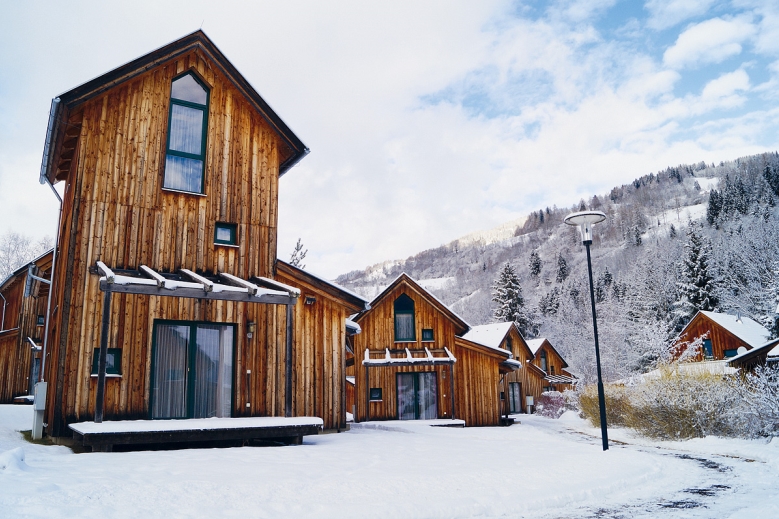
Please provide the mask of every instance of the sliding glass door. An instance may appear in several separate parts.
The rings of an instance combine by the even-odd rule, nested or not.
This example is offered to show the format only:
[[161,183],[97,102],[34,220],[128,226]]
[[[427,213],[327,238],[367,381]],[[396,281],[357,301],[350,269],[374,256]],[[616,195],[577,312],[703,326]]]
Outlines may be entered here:
[[230,417],[232,408],[233,368],[235,325],[230,324],[202,323],[182,321],[155,321],[152,357],[151,417],[155,419],[188,418]]
[[422,373],[397,373],[397,380],[398,419],[403,420],[426,419],[438,419],[437,406],[437,377],[435,372],[424,372]]

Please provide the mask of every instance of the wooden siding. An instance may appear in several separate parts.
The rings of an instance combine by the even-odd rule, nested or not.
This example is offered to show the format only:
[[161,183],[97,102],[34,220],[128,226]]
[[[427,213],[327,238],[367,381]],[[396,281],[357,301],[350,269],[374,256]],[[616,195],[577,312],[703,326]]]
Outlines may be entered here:
[[[50,362],[46,364],[49,387],[47,411],[48,433],[56,436],[68,433],[65,423],[93,419],[96,379],[90,376],[92,354],[99,341],[102,297],[96,276],[87,271],[98,259],[115,268],[137,268],[144,263],[157,271],[172,272],[182,268],[208,273],[224,271],[245,279],[255,275],[272,277],[276,255],[278,180],[280,139],[263,118],[200,50],[193,50],[112,88],[67,111],[69,127],[80,129],[71,151],[63,147],[59,156],[72,156],[66,180],[54,293]],[[284,307],[220,301],[184,300],[179,298],[117,294],[113,296],[109,347],[122,349],[122,376],[106,380],[105,418],[148,418],[152,329],[156,319],[206,321],[237,324],[234,416],[284,415]],[[204,196],[162,190],[171,78],[188,71],[194,71],[210,89]],[[214,245],[214,225],[217,221],[237,224],[238,247]],[[257,322],[257,332],[253,339],[246,339],[246,321]],[[247,389],[246,369],[251,370]]]
[[[33,362],[33,358],[41,359],[41,353],[33,351],[28,339],[32,339],[37,345],[42,345],[45,326],[37,326],[37,315],[45,315],[48,292],[48,285],[35,281],[32,285],[31,295],[25,298],[23,294],[28,270],[24,269],[7,282],[2,292],[7,302],[5,310],[5,330],[0,331],[0,404],[12,403],[15,397],[29,394],[35,381],[31,381]],[[47,254],[35,262],[37,275],[45,279],[50,278],[51,254]]]
[[[435,366],[377,366],[368,368],[370,381],[366,381],[366,370],[362,363],[366,349],[380,354],[386,349],[439,349],[448,348],[457,359],[454,366],[455,394],[455,417],[466,421],[467,425],[497,425],[499,421],[499,403],[498,399],[499,365],[504,358],[498,353],[490,353],[487,349],[456,337],[457,332],[463,333],[462,325],[449,317],[415,284],[402,280],[393,287],[371,303],[372,308],[356,318],[362,329],[361,333],[354,337],[354,359],[356,421],[375,420],[393,420],[398,418],[396,377],[398,373],[419,372],[435,372],[438,386],[437,396],[438,418],[451,418],[451,385],[452,369],[449,365]],[[402,293],[414,300],[416,341],[399,342],[394,341],[394,302]],[[369,414],[366,405],[366,392],[369,387],[382,387],[382,402],[370,402]],[[434,341],[422,341],[422,329],[433,329]]]
[[[547,368],[546,373],[549,375],[571,375],[564,368],[568,365],[565,361],[546,338],[539,349],[538,349],[532,362],[536,366],[541,370],[541,356],[544,351],[547,356]],[[564,391],[568,389],[573,389],[573,386],[569,384],[554,384],[546,380],[541,380],[542,392],[546,390],[545,388],[551,387],[556,391]],[[536,397],[540,396],[540,392]]]
[[[698,313],[682,331],[676,343],[685,342],[691,342],[707,333],[712,343],[712,352],[714,360],[721,360],[725,358],[725,350],[732,349],[737,349],[743,346],[748,350],[752,349],[752,346],[735,336],[720,325],[702,313]],[[704,360],[704,355],[702,350],[694,360]],[[682,350],[680,346],[676,356],[681,355]]]
[[[527,413],[526,396],[533,396],[535,401],[541,394],[544,383],[542,374],[537,370],[530,367],[533,356],[523,337],[519,333],[513,326],[508,335],[512,341],[514,359],[518,361],[522,364],[521,369],[505,374],[501,390],[505,396],[503,413],[505,414],[509,404],[508,400],[509,396],[508,383],[516,382],[520,383],[520,402],[521,412]],[[506,347],[506,340],[504,340],[500,347]]]

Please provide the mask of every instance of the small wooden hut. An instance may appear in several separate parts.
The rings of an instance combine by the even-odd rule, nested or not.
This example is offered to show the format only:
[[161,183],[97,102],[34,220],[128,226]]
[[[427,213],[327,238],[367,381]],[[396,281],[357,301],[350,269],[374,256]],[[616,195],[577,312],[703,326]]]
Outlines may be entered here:
[[765,344],[770,336],[770,332],[755,321],[745,316],[706,311],[699,311],[682,330],[675,341],[677,355],[681,355],[686,348],[686,344],[692,343],[695,339],[702,338],[701,350],[695,354],[695,360],[723,360],[739,355],[739,349],[743,348],[742,353]]

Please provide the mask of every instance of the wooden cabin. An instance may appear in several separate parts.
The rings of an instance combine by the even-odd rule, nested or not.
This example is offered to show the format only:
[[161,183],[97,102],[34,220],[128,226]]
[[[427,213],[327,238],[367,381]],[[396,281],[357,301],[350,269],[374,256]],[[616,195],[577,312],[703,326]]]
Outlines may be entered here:
[[503,396],[503,414],[525,413],[530,412],[529,406],[535,405],[535,401],[541,394],[546,373],[532,363],[534,355],[514,322],[503,322],[472,327],[469,332],[464,335],[466,339],[495,348],[503,349],[509,351],[520,366],[517,370],[505,374],[501,386],[501,392]]
[[[566,390],[572,390],[576,382],[576,377],[567,370],[568,365],[564,359],[546,338],[538,338],[536,339],[528,340],[527,343],[534,356],[532,362],[537,367],[544,372],[543,384],[541,388],[541,392],[552,391],[557,391],[562,392]],[[540,395],[540,393],[534,397],[537,399]]]
[[0,284],[0,303],[2,310],[0,321],[0,404],[13,403],[15,398],[33,394],[33,385],[39,380],[42,357],[42,346],[44,338],[46,309],[49,291],[49,285],[34,279],[30,274],[45,279],[50,279],[52,260],[52,250],[19,268]]
[[499,425],[501,418],[499,387],[501,375],[519,368],[509,351],[483,345],[461,337],[471,328],[468,324],[406,274],[402,274],[370,303],[371,308],[357,315],[354,320],[363,331],[354,338],[355,421],[433,419],[463,419],[468,426]]
[[[755,321],[745,316],[706,311],[699,311],[682,330],[675,341],[677,356],[681,356],[688,345],[698,338],[703,338],[701,351],[692,360],[724,360],[767,343],[771,333]],[[744,349],[739,352],[740,347]]]
[[53,311],[46,377],[48,392],[45,422],[52,437],[69,436],[68,425],[103,416],[110,420],[219,417],[320,416],[326,429],[345,426],[343,359],[346,315],[366,308],[359,298],[276,259],[279,179],[308,152],[307,148],[202,31],[197,31],[65,93],[53,100],[40,180],[65,183],[53,281]]

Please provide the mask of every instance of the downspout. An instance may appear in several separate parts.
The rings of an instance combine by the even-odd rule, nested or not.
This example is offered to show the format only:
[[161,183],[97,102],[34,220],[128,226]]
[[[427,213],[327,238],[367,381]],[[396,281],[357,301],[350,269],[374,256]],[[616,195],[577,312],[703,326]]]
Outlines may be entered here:
[[0,298],[4,299],[3,300],[3,305],[2,318],[0,322],[0,331],[4,331],[4,322],[5,314],[7,303],[6,298],[0,292]]
[[55,235],[50,278],[51,282],[48,293],[43,347],[41,356],[40,381],[44,382],[46,359],[48,352],[48,345],[49,331],[51,327],[50,318],[54,276],[59,238],[59,234],[62,215],[63,203],[61,196],[54,188],[48,177],[48,172],[50,160],[50,155],[53,151],[52,146],[52,142],[57,113],[59,109],[60,99],[55,97],[52,101],[49,117],[39,180],[41,184],[47,184],[51,189],[58,201],[60,208]]

